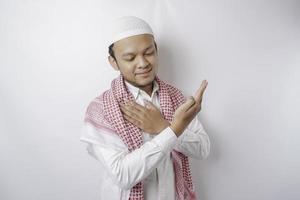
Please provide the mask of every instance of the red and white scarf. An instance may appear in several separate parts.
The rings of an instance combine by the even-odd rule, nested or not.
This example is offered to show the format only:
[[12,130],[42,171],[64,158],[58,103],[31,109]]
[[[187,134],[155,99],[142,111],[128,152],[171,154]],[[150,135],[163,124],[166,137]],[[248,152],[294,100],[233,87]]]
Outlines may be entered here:
[[[98,128],[107,130],[118,134],[121,139],[127,146],[130,152],[141,147],[143,144],[141,129],[124,119],[119,106],[122,103],[129,100],[134,100],[133,96],[129,91],[124,81],[124,78],[121,74],[111,82],[111,88],[103,93],[92,101],[87,108],[84,121],[90,123]],[[185,155],[175,150],[172,150],[171,155],[173,163],[175,174],[176,196],[176,200],[195,200],[196,198],[192,180],[188,157]],[[178,89],[168,84],[161,80],[156,75],[155,79],[159,85],[158,94],[163,117],[171,123],[175,111],[180,105],[186,101],[186,99]],[[143,191],[143,182],[141,181],[131,188],[129,200],[144,200]]]

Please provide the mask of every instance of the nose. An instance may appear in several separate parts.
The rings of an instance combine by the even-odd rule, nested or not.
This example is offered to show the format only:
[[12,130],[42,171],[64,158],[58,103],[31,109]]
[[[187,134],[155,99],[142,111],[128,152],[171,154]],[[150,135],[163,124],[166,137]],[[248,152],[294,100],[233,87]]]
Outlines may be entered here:
[[148,66],[149,64],[148,60],[144,58],[146,57],[143,56],[139,56],[137,62],[137,67],[140,68],[144,68]]

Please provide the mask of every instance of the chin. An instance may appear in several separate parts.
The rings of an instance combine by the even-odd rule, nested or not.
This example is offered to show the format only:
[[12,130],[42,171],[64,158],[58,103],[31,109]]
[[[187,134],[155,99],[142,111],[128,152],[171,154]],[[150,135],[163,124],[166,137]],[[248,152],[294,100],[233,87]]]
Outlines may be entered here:
[[140,85],[146,85],[151,84],[154,80],[155,79],[155,75],[150,76],[152,77],[147,77],[139,80]]

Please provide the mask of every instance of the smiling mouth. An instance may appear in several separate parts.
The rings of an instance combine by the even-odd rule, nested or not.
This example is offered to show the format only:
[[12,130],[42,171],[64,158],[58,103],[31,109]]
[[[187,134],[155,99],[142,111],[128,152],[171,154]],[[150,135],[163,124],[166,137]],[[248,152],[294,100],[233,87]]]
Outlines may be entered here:
[[136,74],[139,75],[146,75],[152,71],[152,69],[149,70],[145,72],[139,73]]

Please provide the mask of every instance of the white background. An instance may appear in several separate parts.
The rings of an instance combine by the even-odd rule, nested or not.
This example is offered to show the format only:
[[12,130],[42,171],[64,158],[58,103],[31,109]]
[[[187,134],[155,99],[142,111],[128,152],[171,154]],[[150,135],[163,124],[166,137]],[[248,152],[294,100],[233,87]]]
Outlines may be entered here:
[[0,200],[99,200],[98,186],[100,180],[97,161],[87,154],[84,144],[79,141],[84,113],[89,102],[110,86],[111,80],[118,75],[107,62],[107,49],[105,38],[105,32],[110,20],[123,15],[135,15],[148,21],[155,32],[159,50],[159,77],[179,88],[187,95],[192,95],[204,78],[209,81],[201,113],[202,122],[211,140],[211,154],[207,160],[191,160],[194,180],[200,200],[299,200],[300,172],[300,134],[300,42],[299,1],[236,0],[196,1],[170,0],[102,1],[90,0],[74,1],[0,0]]

